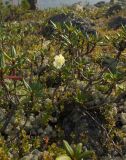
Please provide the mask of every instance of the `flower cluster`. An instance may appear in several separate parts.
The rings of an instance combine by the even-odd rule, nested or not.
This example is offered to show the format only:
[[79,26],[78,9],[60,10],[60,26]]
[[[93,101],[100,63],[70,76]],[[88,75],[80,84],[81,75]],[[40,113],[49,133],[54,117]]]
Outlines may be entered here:
[[61,55],[63,54],[58,54],[60,55],[56,55],[54,59],[55,59],[53,63],[54,67],[58,69],[59,69],[64,65],[65,61],[65,58]]

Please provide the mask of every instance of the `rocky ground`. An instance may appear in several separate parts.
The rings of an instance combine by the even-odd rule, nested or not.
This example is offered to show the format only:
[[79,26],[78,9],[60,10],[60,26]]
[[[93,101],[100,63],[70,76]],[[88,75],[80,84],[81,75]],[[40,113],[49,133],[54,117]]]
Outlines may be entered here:
[[[41,57],[38,53],[38,57],[33,57],[38,60],[36,60],[37,64],[34,64],[38,67],[33,67],[33,76],[41,76],[41,74],[49,73],[47,80],[45,82],[46,87],[45,92],[48,96],[44,99],[38,99],[41,103],[39,107],[44,105],[51,116],[51,119],[49,116],[49,121],[44,123],[45,117],[45,111],[43,114],[43,108],[38,111],[28,110],[24,108],[25,104],[21,109],[20,106],[15,115],[8,114],[9,109],[4,106],[3,100],[1,100],[0,117],[1,134],[5,139],[8,146],[10,147],[10,141],[17,144],[18,138],[22,139],[19,135],[23,129],[25,131],[24,140],[26,135],[32,139],[33,138],[38,137],[42,141],[40,146],[36,149],[29,149],[29,152],[24,155],[20,160],[41,160],[47,152],[43,150],[47,150],[48,139],[49,137],[50,143],[56,142],[60,139],[60,136],[63,137],[71,143],[76,143],[80,142],[85,138],[83,133],[88,133],[88,139],[84,145],[84,149],[90,149],[90,145],[96,153],[100,158],[100,160],[125,160],[126,158],[126,95],[125,91],[118,96],[113,98],[113,92],[111,97],[107,99],[112,108],[109,112],[108,120],[112,115],[112,121],[114,118],[114,124],[110,131],[114,129],[118,130],[122,137],[116,135],[112,135],[114,140],[112,141],[114,148],[110,151],[106,151],[106,148],[103,148],[103,143],[107,140],[103,137],[107,136],[108,139],[110,133],[106,134],[106,129],[102,126],[106,125],[105,121],[101,119],[101,109],[95,110],[94,108],[91,113],[87,111],[92,107],[97,108],[97,106],[104,104],[104,100],[105,94],[98,91],[94,91],[94,88],[92,87],[87,94],[90,99],[86,98],[88,99],[84,105],[84,108],[82,108],[82,103],[78,104],[73,101],[61,101],[61,109],[58,108],[60,96],[63,97],[66,92],[65,89],[66,86],[63,87],[61,77],[56,79],[50,78],[53,71],[50,72],[48,66],[48,59],[43,59],[43,65],[39,65],[38,61],[41,61]],[[91,7],[80,7],[79,4],[71,6],[77,11],[70,10],[70,12],[64,13],[57,12],[50,16],[46,17],[46,13],[45,15],[46,23],[42,24],[44,22],[37,20],[39,21],[31,20],[31,13],[27,13],[25,19],[22,15],[21,20],[11,23],[16,26],[18,24],[26,26],[28,25],[34,27],[30,31],[30,36],[32,35],[31,39],[27,39],[23,45],[21,43],[17,48],[19,49],[21,45],[26,48],[33,44],[32,39],[36,38],[41,40],[42,35],[43,37],[43,41],[47,40],[45,46],[45,52],[48,56],[48,52],[52,49],[50,46],[47,50],[46,45],[54,46],[54,42],[52,39],[52,35],[56,35],[57,31],[54,27],[54,23],[59,24],[64,31],[68,29],[64,28],[64,24],[68,26],[71,22],[71,25],[76,28],[84,34],[95,36],[97,36],[97,32],[101,37],[107,33],[115,35],[118,30],[119,32],[122,25],[126,26],[126,15],[125,10],[126,6],[122,3],[110,4],[103,2],[98,2],[95,6]],[[74,93],[77,87],[81,92],[86,86],[81,76],[80,80],[74,81],[70,80],[70,87],[68,91]],[[111,72],[115,71],[111,65],[113,57],[108,60],[103,59],[100,67],[108,67]],[[12,159],[17,156],[18,158],[18,153],[14,149],[10,149],[9,154]],[[18,28],[17,26],[17,32],[23,31],[25,39],[28,35],[29,29],[21,31],[26,27]],[[85,56],[86,64],[90,61],[93,56]],[[58,85],[60,85],[58,89],[57,99],[53,99]],[[102,48],[105,50],[102,52],[107,52],[112,49],[110,45],[110,48]],[[24,44],[28,41],[32,43],[28,46]],[[8,122],[7,115],[11,116],[9,123]],[[126,48],[126,44],[123,40],[123,47]],[[52,106],[57,108],[51,112]],[[34,46],[36,50],[36,48],[42,45],[41,42],[38,46]],[[73,48],[72,53],[76,52],[76,48]],[[92,64],[94,65],[94,62],[98,63],[94,58]],[[123,65],[125,69],[125,62],[122,62],[122,67]],[[89,10],[91,15],[86,16]],[[7,24],[9,18],[5,19]],[[8,29],[10,35],[10,31],[13,27]],[[118,148],[115,144],[120,144]],[[26,72],[26,78],[29,73]],[[37,13],[37,17],[39,17],[39,13]],[[101,142],[101,140],[101,134],[103,138]],[[40,43],[37,40],[36,44]],[[62,105],[65,107],[62,110]],[[15,39],[11,43],[13,44]],[[112,51],[113,53],[118,51]],[[91,98],[89,92],[91,92]],[[68,51],[63,48],[66,52]],[[44,77],[42,80],[45,81]],[[53,43],[50,45],[51,41]],[[99,52],[101,53],[101,49]],[[73,72],[77,72],[76,70]],[[105,83],[103,80],[103,84]],[[9,106],[10,108],[13,106]],[[72,133],[74,136],[72,137]]]

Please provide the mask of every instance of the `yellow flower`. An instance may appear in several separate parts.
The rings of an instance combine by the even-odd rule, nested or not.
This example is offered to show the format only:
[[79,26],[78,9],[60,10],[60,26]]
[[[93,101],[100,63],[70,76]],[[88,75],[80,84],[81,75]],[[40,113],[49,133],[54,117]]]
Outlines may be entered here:
[[54,67],[58,69],[60,69],[63,65],[65,63],[65,59],[62,55],[61,53],[60,55],[56,55],[54,59],[55,59],[53,63]]

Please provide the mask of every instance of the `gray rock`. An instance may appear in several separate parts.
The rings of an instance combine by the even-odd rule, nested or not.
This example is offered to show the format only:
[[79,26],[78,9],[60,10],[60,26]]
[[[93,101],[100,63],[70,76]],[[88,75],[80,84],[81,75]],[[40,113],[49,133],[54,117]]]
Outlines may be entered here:
[[81,11],[79,12],[83,11],[84,7],[81,1],[80,2],[74,3],[72,6],[73,9],[77,11]]
[[123,125],[122,128],[121,128],[124,133],[126,133],[126,125]]
[[64,13],[60,13],[62,14],[58,14],[53,16],[48,20],[48,24],[43,31],[43,35],[46,36],[51,36],[49,35],[55,33],[55,29],[54,29],[52,24],[51,22],[55,23],[56,24],[60,24],[63,28],[64,24],[64,23],[68,24],[72,23],[71,24],[74,26],[78,29],[80,29],[83,33],[94,34],[92,35],[96,34],[96,32],[94,28],[93,30],[94,23],[93,23],[88,19],[85,18],[85,19],[75,16],[73,13],[66,14]]
[[[122,160],[122,158],[120,157],[113,157],[105,156],[107,157],[102,157],[102,160]],[[124,160],[125,160],[125,159],[124,158]]]
[[49,95],[52,97],[54,93],[56,88],[49,88]]
[[126,18],[125,17],[117,16],[119,17],[115,17],[111,20],[110,21],[108,24],[108,27],[111,29],[117,29],[121,27],[123,24],[125,27],[126,23]]
[[31,152],[33,156],[34,155],[35,157],[35,155],[39,157],[40,156],[43,154],[38,150],[36,149]]
[[42,128],[40,128],[37,130],[38,134],[43,134],[43,132],[44,132]]
[[34,115],[31,114],[29,118],[29,119],[32,124],[35,120],[35,119]]
[[118,3],[116,4],[115,4],[109,7],[107,11],[106,12],[106,17],[111,16],[117,13],[123,9],[123,5],[122,5]]
[[124,112],[126,113],[126,100],[123,105]]
[[30,159],[34,156],[32,154],[28,154],[30,155],[25,156],[19,160],[32,160]]
[[9,135],[10,134],[11,134],[13,127],[10,123],[9,124],[6,129],[5,132],[5,133]]
[[29,120],[26,122],[25,128],[28,132],[29,131],[32,129],[32,125],[30,121]]
[[[72,141],[71,140],[71,133],[73,132],[75,134],[75,138],[77,141],[81,141],[81,134],[86,133],[88,134],[88,142],[86,144],[87,149],[88,147],[92,146],[93,150],[99,155],[103,155],[104,153],[104,149],[99,140],[102,134],[104,138],[104,135],[102,131],[101,131],[97,125],[87,114],[83,114],[83,112],[82,108],[78,108],[80,107],[76,104],[72,103],[67,103],[67,101],[64,105],[64,111],[61,116],[60,119],[62,124],[61,124],[64,131],[65,136],[66,140]],[[98,117],[97,115],[93,115],[97,122],[101,124],[102,122]]]
[[29,160],[38,160],[38,156],[37,155],[33,155],[33,157]]
[[95,6],[99,8],[104,6],[106,3],[105,1],[101,1],[95,4]]
[[5,113],[6,113],[5,109],[0,108],[0,121],[4,119],[5,117]]
[[44,132],[45,134],[49,134],[52,133],[53,130],[51,126],[49,125],[45,128]]
[[126,136],[124,139],[123,137],[123,142],[126,147]]
[[36,149],[34,150],[29,154],[20,159],[21,160],[37,160],[41,157],[42,153],[38,150]]
[[122,113],[121,112],[120,117],[122,124],[126,125],[126,113]]

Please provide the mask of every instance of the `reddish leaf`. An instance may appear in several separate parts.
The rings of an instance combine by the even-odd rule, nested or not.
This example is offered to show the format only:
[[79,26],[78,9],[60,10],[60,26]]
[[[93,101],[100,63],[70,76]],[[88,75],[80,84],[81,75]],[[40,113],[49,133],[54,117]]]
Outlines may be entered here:
[[5,79],[18,80],[22,80],[22,77],[17,76],[13,75],[9,75],[11,76],[4,76],[4,80]]

